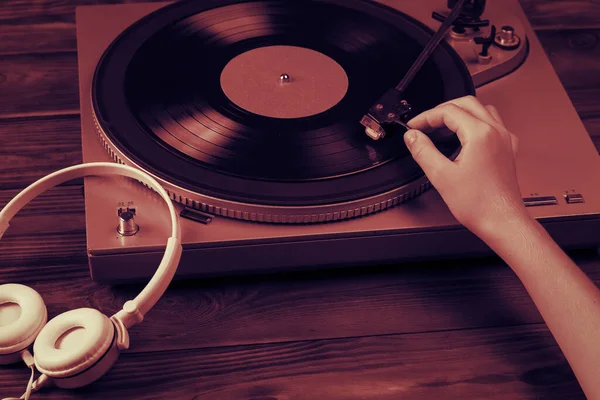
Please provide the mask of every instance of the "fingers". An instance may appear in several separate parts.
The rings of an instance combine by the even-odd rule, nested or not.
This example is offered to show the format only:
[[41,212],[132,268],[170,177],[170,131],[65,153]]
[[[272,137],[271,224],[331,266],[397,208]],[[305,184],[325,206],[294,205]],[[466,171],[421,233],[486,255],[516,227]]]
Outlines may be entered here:
[[[503,126],[504,126],[503,120],[502,119],[499,113],[495,107],[491,105],[487,105],[485,106],[495,120]],[[515,157],[518,152],[519,145],[519,139],[513,133],[509,133],[511,143],[511,147],[514,155],[515,155]]]
[[433,109],[426,111],[409,121],[408,124],[411,128],[427,132],[444,127],[444,126],[456,133],[464,147],[471,137],[481,136],[482,133],[489,132],[490,128],[495,128],[506,140],[510,140],[511,147],[514,155],[518,152],[519,142],[518,138],[504,127],[503,121],[499,113],[495,107],[491,105],[484,106],[474,96],[465,96],[465,97],[454,99],[439,105]]
[[411,129],[404,134],[404,140],[413,158],[423,170],[433,185],[437,187],[440,183],[439,173],[454,167],[454,164],[438,150],[428,136],[417,130]]
[[445,106],[449,104],[453,104],[470,113],[475,117],[493,126],[498,128],[498,123],[503,129],[504,127],[503,122],[496,108],[491,105],[484,106],[475,96],[465,96],[463,97],[454,99],[441,104],[437,107]]
[[499,113],[496,108],[492,105],[486,105],[485,107],[487,110],[495,120],[503,126],[504,126],[503,120],[502,119]]
[[[495,120],[503,126],[504,126],[503,120],[502,119],[499,113],[495,107],[491,105],[486,105],[485,107],[489,112]],[[519,144],[519,139],[514,134],[509,132],[510,142],[511,142],[511,146],[513,153],[515,157],[518,152]]]
[[477,118],[472,114],[453,103],[446,103],[424,112],[409,121],[408,124],[411,128],[426,132],[444,127],[446,127],[456,133],[463,146],[468,142],[470,136],[478,134],[480,132],[485,132],[491,129],[490,124],[483,121]]
[[519,148],[519,139],[514,134],[510,133],[511,149],[512,147],[513,155],[515,156],[517,155]]
[[454,99],[442,104],[453,104],[470,113],[477,118],[497,128],[499,123],[502,128],[504,127],[498,117],[497,119],[491,112],[489,108],[493,108],[496,114],[499,117],[497,110],[492,106],[484,106],[476,97],[472,96],[467,96],[455,99]]

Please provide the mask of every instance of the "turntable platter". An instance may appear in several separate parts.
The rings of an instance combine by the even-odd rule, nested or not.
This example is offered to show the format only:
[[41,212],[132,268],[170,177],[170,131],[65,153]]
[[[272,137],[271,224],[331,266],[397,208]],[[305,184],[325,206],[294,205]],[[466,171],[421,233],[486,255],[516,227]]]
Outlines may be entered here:
[[[121,34],[108,48],[97,67],[92,86],[93,109],[100,135],[111,154],[121,162],[136,165],[160,179],[173,198],[194,207],[236,218],[273,222],[313,222],[363,215],[395,204],[416,195],[428,186],[422,172],[407,151],[400,133],[376,142],[367,137],[359,121],[369,107],[385,90],[396,85],[433,33],[424,25],[393,9],[371,2],[358,0],[248,1],[180,1],[148,15]],[[434,52],[405,94],[417,113],[450,99],[475,93],[467,68],[451,47],[443,44]],[[456,156],[460,145],[454,136],[435,143],[448,157]],[[304,56],[305,64],[292,74],[280,69],[293,67],[294,51]],[[280,89],[289,89],[295,94],[282,99]],[[274,87],[270,92],[265,88],[272,79]],[[260,52],[266,57],[260,68]],[[249,61],[247,71],[239,66]]]

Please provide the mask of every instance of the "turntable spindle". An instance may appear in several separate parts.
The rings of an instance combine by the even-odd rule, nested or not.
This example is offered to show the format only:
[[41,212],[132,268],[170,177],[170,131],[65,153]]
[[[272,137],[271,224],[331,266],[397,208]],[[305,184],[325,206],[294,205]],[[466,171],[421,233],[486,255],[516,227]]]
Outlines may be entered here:
[[285,84],[290,82],[290,76],[288,74],[284,73],[282,74],[281,74],[279,79],[280,83]]

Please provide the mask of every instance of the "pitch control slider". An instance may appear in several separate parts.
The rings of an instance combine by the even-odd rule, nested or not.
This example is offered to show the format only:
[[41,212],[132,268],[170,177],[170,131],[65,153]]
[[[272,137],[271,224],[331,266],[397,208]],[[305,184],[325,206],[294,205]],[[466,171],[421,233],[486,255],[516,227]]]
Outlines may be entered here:
[[366,134],[374,140],[378,140],[386,136],[386,132],[383,126],[385,124],[398,124],[409,130],[407,123],[412,109],[409,103],[401,98],[404,91],[412,81],[418,72],[450,29],[455,20],[459,17],[462,8],[466,0],[458,0],[450,14],[431,38],[422,51],[398,85],[393,89],[388,90],[369,110],[367,114],[363,116],[360,122],[365,128]]

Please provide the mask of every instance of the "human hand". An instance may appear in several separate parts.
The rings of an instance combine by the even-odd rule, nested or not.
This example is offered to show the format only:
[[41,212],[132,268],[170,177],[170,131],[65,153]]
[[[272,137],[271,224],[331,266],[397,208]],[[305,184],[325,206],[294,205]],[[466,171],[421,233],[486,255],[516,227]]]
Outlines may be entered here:
[[[404,138],[408,148],[416,162],[421,166],[431,183],[438,191],[454,216],[458,221],[478,236],[486,235],[499,229],[505,222],[530,218],[523,204],[516,174],[515,160],[518,144],[517,138],[506,129],[496,109],[492,106],[484,106],[472,95],[447,102],[422,113],[407,123],[412,129],[405,133]],[[428,136],[422,133],[445,127],[456,133],[462,145],[459,155],[452,161],[438,151]]]

